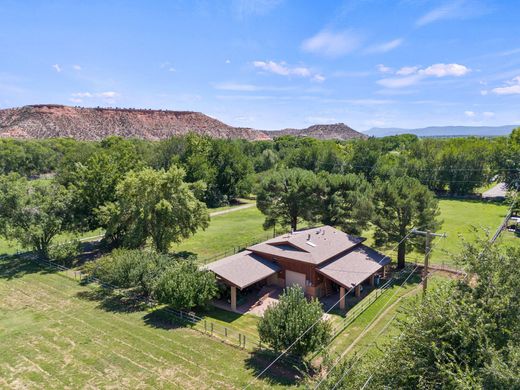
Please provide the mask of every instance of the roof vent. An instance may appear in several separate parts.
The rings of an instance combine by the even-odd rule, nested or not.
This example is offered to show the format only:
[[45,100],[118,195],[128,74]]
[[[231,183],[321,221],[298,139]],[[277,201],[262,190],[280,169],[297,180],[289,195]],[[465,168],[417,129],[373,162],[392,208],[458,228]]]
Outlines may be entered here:
[[310,241],[306,241],[306,244],[312,247],[316,247],[316,244],[315,244]]
[[311,237],[311,235],[309,232],[307,240],[310,241]]

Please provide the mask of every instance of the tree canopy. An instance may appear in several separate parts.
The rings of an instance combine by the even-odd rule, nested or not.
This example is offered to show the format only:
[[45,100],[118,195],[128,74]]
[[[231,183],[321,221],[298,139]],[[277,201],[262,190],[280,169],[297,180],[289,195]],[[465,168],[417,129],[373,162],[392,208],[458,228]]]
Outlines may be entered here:
[[[330,323],[322,319],[323,313],[321,304],[318,300],[314,299],[307,301],[301,288],[297,286],[293,286],[285,289],[279,298],[279,302],[275,305],[269,306],[265,311],[263,316],[258,323],[258,330],[261,341],[269,345],[274,351],[279,352],[284,350],[294,343],[289,352],[291,354],[298,357],[303,357],[308,353],[316,350],[321,346],[326,344],[330,339],[332,332]],[[308,332],[298,340],[298,339],[306,330]]]
[[[386,243],[398,243],[398,268],[404,267],[406,252],[414,246],[421,250],[424,240],[413,235],[406,240],[402,240],[412,228],[435,231],[439,225],[437,218],[439,214],[438,203],[433,193],[417,179],[405,176],[398,176],[385,181],[377,180],[375,184],[374,202],[375,214],[373,221],[377,228],[374,235],[377,246]],[[406,243],[411,243],[410,247]]]
[[6,176],[0,176],[0,226],[5,237],[19,241],[23,247],[35,250],[41,257],[48,258],[49,252],[49,247],[56,236],[67,229],[71,220],[71,199],[70,192],[64,187],[56,183],[46,183],[32,182],[16,174],[11,174]]
[[260,185],[257,196],[257,205],[260,211],[267,216],[263,227],[268,228],[276,225],[289,226],[296,231],[300,220],[308,221],[314,221],[318,219],[318,214],[320,210],[320,200],[318,197],[318,182],[316,176],[313,172],[298,168],[293,169],[285,169],[273,172],[265,178]]
[[177,243],[193,234],[200,228],[206,228],[210,219],[205,204],[198,200],[192,190],[190,185],[184,182],[184,170],[173,165],[168,171],[146,168],[138,172],[130,172],[125,177],[116,187],[115,202],[110,202],[100,208],[99,214],[106,227],[106,237],[115,244],[130,248],[137,248],[143,246],[149,237],[155,249],[159,252],[167,252],[172,243]]

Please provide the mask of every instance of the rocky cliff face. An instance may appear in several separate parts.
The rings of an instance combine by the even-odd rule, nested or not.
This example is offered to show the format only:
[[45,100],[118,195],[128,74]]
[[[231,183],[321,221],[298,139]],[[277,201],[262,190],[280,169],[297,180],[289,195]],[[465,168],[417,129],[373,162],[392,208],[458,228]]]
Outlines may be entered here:
[[0,137],[28,138],[37,139],[59,137],[69,137],[81,140],[99,140],[112,135],[153,140],[164,139],[172,136],[185,134],[191,131],[217,138],[237,138],[251,140],[270,139],[263,132],[245,128],[235,128],[199,112],[181,111],[98,108],[86,108],[55,105],[36,105],[0,110]]
[[315,125],[305,129],[287,129],[276,131],[263,131],[246,128],[233,127],[199,112],[137,109],[87,108],[48,104],[46,105],[34,105],[0,110],[0,137],[35,139],[66,137],[82,140],[98,140],[111,136],[119,136],[127,138],[137,138],[151,140],[158,140],[192,132],[217,138],[256,140],[267,140],[284,135],[306,136],[321,139],[338,139],[343,140],[355,138],[362,138],[367,137],[342,123],[331,125]]
[[332,139],[345,140],[357,138],[368,138],[366,135],[356,131],[343,123],[339,123],[335,124],[328,124],[314,125],[304,129],[286,129],[274,131],[266,131],[267,134],[273,138],[285,135],[289,135],[315,138],[320,139]]

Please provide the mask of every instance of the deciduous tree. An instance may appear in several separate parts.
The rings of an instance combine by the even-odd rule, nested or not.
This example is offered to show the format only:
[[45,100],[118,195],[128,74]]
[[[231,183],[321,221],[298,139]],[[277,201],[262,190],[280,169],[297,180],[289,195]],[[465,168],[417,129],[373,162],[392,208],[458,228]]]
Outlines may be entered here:
[[147,168],[140,171],[128,173],[116,188],[116,201],[107,204],[99,209],[100,219],[105,222],[107,238],[117,244],[130,248],[137,248],[143,246],[150,237],[154,247],[159,252],[167,252],[172,243],[177,243],[193,234],[200,228],[207,228],[209,220],[209,216],[206,206],[198,200],[188,184],[184,182],[184,171],[173,165],[168,171]]
[[68,228],[71,218],[70,211],[72,198],[66,188],[54,182],[45,183],[32,182],[15,174],[0,177],[0,224],[5,237],[19,241],[22,246],[34,250],[43,258],[48,258],[49,247],[56,236]]
[[201,270],[195,262],[188,260],[186,261],[178,261],[167,268],[161,275],[157,282],[154,293],[159,301],[178,309],[189,309],[200,306],[205,306],[209,301],[215,297],[218,291],[215,275],[211,272],[207,270]]
[[[308,301],[300,287],[294,286],[286,288],[280,296],[279,301],[276,305],[272,305],[267,308],[258,324],[258,330],[261,341],[269,345],[274,351],[279,352],[284,350],[295,343],[288,352],[296,357],[302,357],[324,345],[330,340],[331,334],[331,327],[328,321],[322,319],[323,315],[323,311],[321,305],[318,300],[314,299]],[[297,340],[306,331],[304,336]]]

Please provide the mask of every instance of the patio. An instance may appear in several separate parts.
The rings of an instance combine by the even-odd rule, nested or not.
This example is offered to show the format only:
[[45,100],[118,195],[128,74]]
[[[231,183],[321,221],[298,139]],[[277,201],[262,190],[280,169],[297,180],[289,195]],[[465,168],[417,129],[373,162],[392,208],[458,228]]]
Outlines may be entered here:
[[[278,303],[278,298],[282,291],[281,287],[273,286],[264,286],[258,291],[253,291],[249,293],[237,302],[237,306],[234,312],[242,314],[252,314],[261,317],[266,309],[271,305]],[[230,301],[223,299],[213,300],[213,305],[218,308],[229,311],[234,311],[230,309]]]

